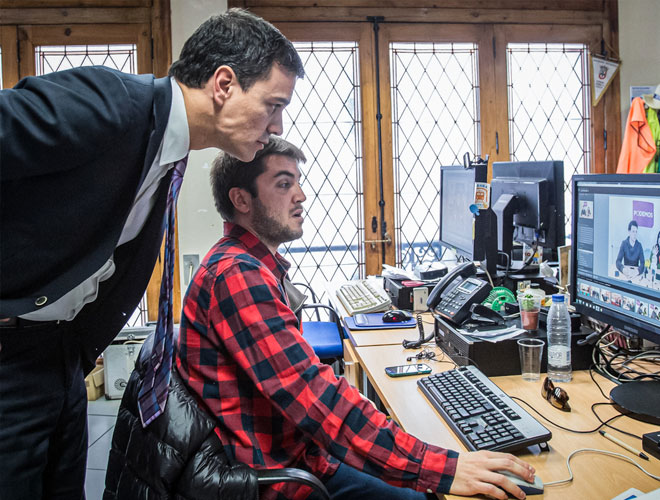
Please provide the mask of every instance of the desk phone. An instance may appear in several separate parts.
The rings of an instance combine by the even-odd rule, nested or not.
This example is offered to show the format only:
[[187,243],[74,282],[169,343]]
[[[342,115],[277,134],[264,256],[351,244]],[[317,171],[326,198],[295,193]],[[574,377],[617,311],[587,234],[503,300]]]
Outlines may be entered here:
[[426,305],[443,318],[459,325],[471,316],[470,308],[472,304],[483,302],[492,290],[492,286],[487,282],[475,277],[476,267],[471,261],[457,267],[445,276],[432,291]]

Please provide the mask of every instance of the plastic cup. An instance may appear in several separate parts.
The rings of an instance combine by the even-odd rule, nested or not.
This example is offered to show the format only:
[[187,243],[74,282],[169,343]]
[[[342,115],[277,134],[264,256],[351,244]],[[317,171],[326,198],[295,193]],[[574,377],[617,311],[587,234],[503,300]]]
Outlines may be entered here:
[[544,341],[539,339],[529,338],[517,340],[519,350],[521,370],[523,380],[528,381],[536,381],[540,380],[541,363]]
[[518,301],[520,310],[521,322],[522,328],[533,331],[538,329],[538,319],[543,296],[523,292],[518,294]]

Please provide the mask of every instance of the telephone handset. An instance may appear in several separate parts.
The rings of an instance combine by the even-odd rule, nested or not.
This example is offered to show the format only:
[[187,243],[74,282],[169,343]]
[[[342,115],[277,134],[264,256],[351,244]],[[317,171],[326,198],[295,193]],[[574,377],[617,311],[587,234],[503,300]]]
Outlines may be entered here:
[[475,303],[480,303],[486,299],[492,288],[489,283],[475,277],[476,273],[476,266],[471,261],[457,266],[445,276],[441,280],[431,292],[427,301],[427,306],[437,314],[455,324],[461,324],[471,315],[470,306]]

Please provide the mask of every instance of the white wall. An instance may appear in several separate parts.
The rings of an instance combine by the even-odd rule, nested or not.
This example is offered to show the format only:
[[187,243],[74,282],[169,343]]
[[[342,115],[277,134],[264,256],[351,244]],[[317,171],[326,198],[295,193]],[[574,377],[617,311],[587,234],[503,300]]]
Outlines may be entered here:
[[[187,289],[187,271],[183,265],[183,256],[189,254],[199,255],[200,261],[212,246],[222,235],[222,219],[214,206],[209,181],[209,167],[219,150],[211,148],[199,151],[190,152],[188,165],[178,200],[178,232],[182,295]],[[200,24],[213,15],[227,10],[227,0],[171,0],[172,58],[177,60],[184,42]]]
[[630,108],[630,95],[629,88],[633,85],[647,85],[655,87],[660,83],[660,26],[657,21],[660,17],[660,0],[619,0],[618,4],[619,12],[619,55],[622,61],[620,72],[622,128],[624,127]]

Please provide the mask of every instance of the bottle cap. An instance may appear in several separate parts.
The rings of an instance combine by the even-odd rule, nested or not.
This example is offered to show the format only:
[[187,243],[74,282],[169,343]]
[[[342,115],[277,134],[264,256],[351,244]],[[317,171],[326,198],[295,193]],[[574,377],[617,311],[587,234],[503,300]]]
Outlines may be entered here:
[[553,294],[552,297],[552,302],[555,303],[563,303],[564,301],[564,295],[562,294]]

